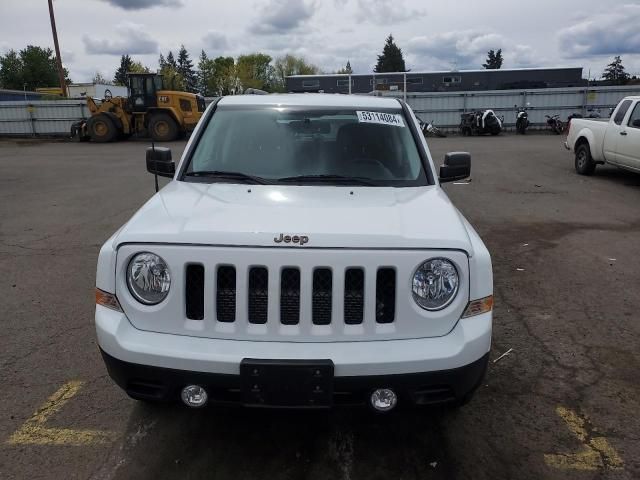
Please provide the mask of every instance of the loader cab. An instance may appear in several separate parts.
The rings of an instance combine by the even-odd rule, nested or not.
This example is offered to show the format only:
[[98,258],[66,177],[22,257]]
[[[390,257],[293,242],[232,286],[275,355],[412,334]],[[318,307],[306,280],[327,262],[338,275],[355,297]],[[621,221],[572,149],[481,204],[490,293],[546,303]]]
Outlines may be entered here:
[[157,91],[163,89],[163,80],[161,75],[150,73],[128,73],[129,100],[131,105],[132,112],[144,112],[153,107],[157,107]]

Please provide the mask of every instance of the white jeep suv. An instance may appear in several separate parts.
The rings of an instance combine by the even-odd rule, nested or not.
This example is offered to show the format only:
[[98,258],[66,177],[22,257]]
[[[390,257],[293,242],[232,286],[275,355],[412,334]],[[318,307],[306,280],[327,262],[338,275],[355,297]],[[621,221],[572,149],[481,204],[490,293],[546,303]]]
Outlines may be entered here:
[[147,170],[173,179],[155,195],[101,248],[97,266],[95,319],[98,342],[111,378],[133,398],[151,401],[180,400],[193,408],[207,403],[270,407],[324,408],[341,405],[366,405],[383,412],[398,406],[467,402],[486,372],[491,341],[493,294],[491,258],[479,236],[450,201],[439,183],[466,178],[471,170],[469,153],[449,153],[437,171],[414,113],[398,99],[361,96],[303,94],[299,95],[248,95],[223,98],[208,107],[176,167],[167,148],[147,149]]

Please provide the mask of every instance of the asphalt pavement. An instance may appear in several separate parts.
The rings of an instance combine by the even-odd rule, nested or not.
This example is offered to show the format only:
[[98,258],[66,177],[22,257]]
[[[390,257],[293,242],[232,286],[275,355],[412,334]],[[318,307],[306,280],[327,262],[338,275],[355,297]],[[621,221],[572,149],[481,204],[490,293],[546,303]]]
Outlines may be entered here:
[[[145,172],[144,141],[103,144],[0,140],[0,382],[2,389],[0,416],[0,479],[280,479],[629,479],[640,477],[640,175],[600,166],[593,177],[578,176],[560,138],[552,135],[503,136],[495,137],[430,139],[430,146],[437,164],[447,151],[464,150],[472,153],[472,181],[446,185],[447,193],[482,236],[493,256],[496,300],[492,357],[487,378],[470,404],[458,410],[445,409],[404,411],[383,417],[354,409],[317,413],[223,409],[190,410],[180,406],[152,407],[132,401],[110,381],[95,344],[93,312],[96,257],[101,244],[154,193],[153,177]],[[185,143],[170,144],[176,159]],[[415,221],[429,222],[429,211]]]

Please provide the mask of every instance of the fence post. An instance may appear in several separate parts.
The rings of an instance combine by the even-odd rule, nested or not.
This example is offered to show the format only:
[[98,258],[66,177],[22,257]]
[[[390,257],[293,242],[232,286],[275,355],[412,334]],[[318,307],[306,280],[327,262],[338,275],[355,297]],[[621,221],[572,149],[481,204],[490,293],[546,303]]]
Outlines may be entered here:
[[348,76],[348,81],[349,85],[348,87],[349,95],[353,94],[352,93],[352,76],[350,73]]
[[583,92],[582,111],[583,118],[587,116],[588,92],[588,86]]
[[28,104],[27,106],[27,110],[29,113],[29,117],[30,125],[32,133],[32,136],[36,136],[35,119],[33,114],[34,108],[33,104]]
[[407,78],[406,71],[403,75],[403,79],[404,83],[403,90],[404,91],[403,95],[403,99],[406,104],[407,96]]

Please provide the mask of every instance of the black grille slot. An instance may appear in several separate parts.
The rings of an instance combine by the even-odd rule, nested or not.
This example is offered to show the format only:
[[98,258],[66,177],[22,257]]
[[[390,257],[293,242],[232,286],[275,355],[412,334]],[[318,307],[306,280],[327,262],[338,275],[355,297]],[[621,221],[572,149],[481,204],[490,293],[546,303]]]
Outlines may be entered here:
[[264,267],[252,267],[249,272],[249,294],[248,317],[249,323],[260,324],[266,324],[268,316],[268,270]]
[[377,270],[376,287],[376,323],[391,323],[394,321],[395,313],[396,284],[396,273],[394,269],[390,268],[381,268]]
[[216,312],[217,320],[221,322],[234,322],[236,314],[236,269],[232,266],[220,266],[217,271],[216,308]]
[[326,268],[319,268],[313,271],[312,311],[312,323],[318,325],[327,325],[331,323],[332,297],[332,273],[330,269]]
[[202,265],[190,264],[186,268],[185,295],[186,318],[193,320],[204,320],[204,268]]
[[344,295],[344,320],[346,324],[362,324],[364,315],[364,271],[359,268],[351,268],[346,270],[345,274]]
[[300,271],[296,268],[284,268],[281,273],[280,300],[280,319],[282,324],[289,325],[294,325],[299,323],[300,302]]

